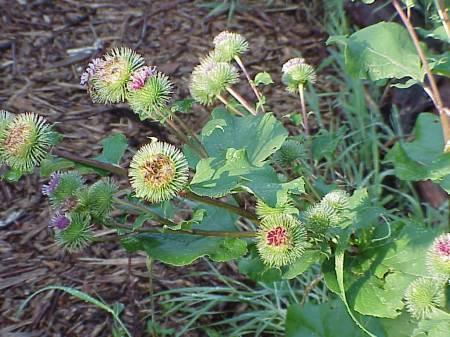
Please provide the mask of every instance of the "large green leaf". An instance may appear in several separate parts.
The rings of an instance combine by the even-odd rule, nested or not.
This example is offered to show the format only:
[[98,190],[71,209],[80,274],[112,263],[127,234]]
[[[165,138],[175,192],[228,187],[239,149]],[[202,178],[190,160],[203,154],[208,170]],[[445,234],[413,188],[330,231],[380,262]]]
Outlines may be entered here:
[[[404,305],[402,301],[404,290],[411,281],[420,276],[427,276],[425,265],[425,253],[437,234],[433,231],[424,229],[409,223],[400,233],[397,237],[392,237],[381,244],[373,245],[362,252],[357,256],[347,256],[343,275],[345,291],[350,307],[362,314],[388,318],[394,318],[399,315]],[[339,294],[340,290],[336,279],[334,261],[328,261],[323,264],[323,269],[327,285],[329,289]]]
[[[356,325],[348,314],[345,307],[340,300],[333,301],[317,305],[318,304],[307,303],[303,306],[299,304],[291,305],[288,309],[286,321],[286,337],[334,337],[338,336],[347,337],[367,337],[366,333],[364,332]],[[358,317],[362,323],[375,333],[377,337],[384,337],[386,336],[378,321],[369,317]]]
[[127,140],[125,136],[120,133],[116,133],[100,141],[100,143],[103,147],[102,153],[94,159],[104,162],[115,164],[119,164],[120,161],[128,146]]
[[210,157],[197,162],[196,173],[191,182],[190,187],[196,194],[214,197],[221,197],[235,190],[244,188],[272,206],[285,201],[288,193],[304,193],[303,180],[299,179],[289,182],[282,181],[276,173],[265,160],[282,145],[287,136],[287,131],[275,117],[269,114],[258,116],[239,117],[230,115],[227,111],[221,108],[213,110],[213,119],[207,123],[202,131],[202,141]]
[[422,83],[424,75],[419,57],[411,40],[405,28],[399,24],[393,23],[382,22],[369,26],[354,33],[348,38],[345,53],[345,62],[350,74],[361,79],[368,79],[374,81],[394,78],[398,79],[407,78],[411,78]]
[[415,140],[409,143],[397,143],[388,154],[387,159],[394,164],[395,173],[398,178],[408,181],[417,181],[430,179],[439,184],[450,194],[450,153],[443,153],[444,143],[439,117],[429,113],[421,113],[418,118],[414,130]]
[[[196,235],[163,233],[159,234],[146,234],[142,233],[123,241],[124,246],[131,251],[143,250],[150,256],[155,259],[171,265],[180,266],[189,264],[203,256],[209,256],[212,260],[221,262],[241,257],[247,253],[247,243],[243,240],[236,238],[212,237],[208,237]],[[230,213],[219,208],[203,205],[202,208],[206,210],[206,215],[201,223],[192,225],[192,229],[201,229],[211,231],[232,231],[236,230],[235,224],[237,217]]]
[[429,319],[421,320],[418,325],[418,326],[413,332],[412,337],[441,337],[448,336],[450,329],[450,314],[443,311],[435,311]]

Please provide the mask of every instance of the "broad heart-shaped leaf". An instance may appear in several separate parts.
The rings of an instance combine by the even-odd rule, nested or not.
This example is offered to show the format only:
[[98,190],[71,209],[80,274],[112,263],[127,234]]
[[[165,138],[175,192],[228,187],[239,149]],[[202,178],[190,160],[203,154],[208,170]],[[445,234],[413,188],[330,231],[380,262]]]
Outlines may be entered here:
[[402,180],[411,181],[416,181],[430,179],[439,184],[450,194],[450,153],[443,153],[444,143],[439,117],[429,113],[421,113],[418,118],[414,130],[415,140],[409,143],[398,143],[388,152],[387,160],[393,163],[396,176]]
[[[345,260],[344,271],[344,283],[347,299],[351,308],[362,314],[393,319],[399,315],[404,305],[402,299],[406,288],[415,278],[428,275],[425,266],[426,251],[432,243],[437,234],[435,231],[422,229],[416,224],[406,224],[398,236],[394,236],[382,243],[377,243],[361,252],[358,256],[354,257],[347,255]],[[328,260],[322,266],[326,283],[329,289],[336,293],[340,293],[335,274],[334,261]]]
[[[275,206],[287,199],[287,193],[304,193],[302,178],[289,182],[281,181],[275,171],[267,164],[266,159],[281,147],[288,135],[286,130],[280,122],[270,114],[255,116],[238,117],[230,115],[226,110],[219,108],[213,111],[213,117],[205,126],[202,131],[202,141],[210,157],[197,162],[195,174],[190,184],[191,190],[197,194],[213,197],[221,197],[238,188],[247,190],[264,200],[268,205]],[[191,153],[190,160],[191,165],[194,160]]]
[[421,320],[418,325],[417,329],[413,331],[412,337],[439,337],[448,336],[450,329],[450,314],[443,311],[435,311],[429,319]]
[[[364,332],[356,325],[348,314],[345,307],[342,302],[338,300],[334,300],[326,303],[318,304],[307,303],[303,306],[299,304],[291,305],[288,309],[286,320],[286,337],[335,337],[339,336],[346,337],[367,337],[366,333]],[[377,337],[387,337],[378,321],[373,318],[367,317],[357,317],[365,327],[374,332]]]
[[95,159],[103,162],[115,164],[119,164],[120,161],[128,146],[127,140],[125,136],[120,133],[116,133],[104,139],[100,142],[103,148],[101,155],[97,156]]
[[345,64],[350,74],[361,79],[368,79],[374,81],[394,78],[398,79],[409,78],[422,82],[424,76],[419,57],[411,40],[406,29],[401,24],[383,22],[369,26],[354,33],[348,38],[345,53]]
[[[246,254],[247,250],[247,242],[238,238],[208,237],[195,235],[163,233],[159,234],[146,234],[142,233],[125,240],[122,242],[127,250],[132,251],[143,250],[150,256],[155,259],[171,265],[178,266],[186,265],[191,263],[200,257],[205,256],[209,256],[212,260],[220,262],[238,258]],[[192,229],[199,229],[211,231],[232,231],[236,230],[235,223],[238,217],[222,209],[210,206],[201,205],[206,211],[206,215],[201,223],[192,225]]]
[[263,115],[241,117],[232,115],[223,108],[215,108],[212,113],[212,118],[204,127],[202,131],[202,141],[210,157],[221,159],[226,159],[228,149],[245,150],[247,154],[248,162],[254,166],[261,167],[269,156],[281,147],[288,135],[287,131],[283,126],[273,115],[268,113]]

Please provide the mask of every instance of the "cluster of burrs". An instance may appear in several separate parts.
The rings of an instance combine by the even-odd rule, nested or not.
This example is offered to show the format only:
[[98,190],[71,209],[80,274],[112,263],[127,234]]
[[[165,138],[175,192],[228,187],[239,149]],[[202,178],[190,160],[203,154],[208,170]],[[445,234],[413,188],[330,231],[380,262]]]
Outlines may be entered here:
[[108,222],[113,205],[114,195],[117,191],[117,186],[111,179],[107,178],[100,180],[89,186],[86,185],[81,175],[77,172],[54,172],[51,176],[48,184],[43,186],[42,190],[42,194],[48,197],[53,213],[49,225],[55,232],[56,242],[65,249],[69,251],[77,251],[87,246],[93,240],[93,235],[92,228],[94,224],[103,224]]
[[349,197],[346,192],[337,190],[331,192],[324,196],[320,202],[310,207],[305,213],[303,221],[298,218],[298,211],[294,206],[291,200],[287,200],[276,207],[271,207],[259,199],[257,203],[256,212],[261,221],[258,231],[257,248],[261,258],[264,263],[271,267],[280,267],[294,263],[297,259],[301,257],[307,247],[312,245],[312,241],[323,237],[328,230],[339,225],[349,208]]

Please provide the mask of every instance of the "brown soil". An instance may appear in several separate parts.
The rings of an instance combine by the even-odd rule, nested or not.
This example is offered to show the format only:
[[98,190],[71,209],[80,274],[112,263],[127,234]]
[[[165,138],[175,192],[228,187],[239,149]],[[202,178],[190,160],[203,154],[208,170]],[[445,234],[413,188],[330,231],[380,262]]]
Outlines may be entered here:
[[[66,137],[60,148],[87,158],[98,154],[100,140],[112,132],[123,132],[134,149],[151,136],[177,144],[176,139],[157,123],[140,123],[125,105],[113,106],[93,105],[79,82],[80,76],[90,59],[103,53],[111,47],[125,45],[136,49],[147,61],[169,75],[175,84],[177,98],[187,96],[189,75],[199,58],[211,48],[213,36],[227,28],[226,16],[205,20],[206,11],[196,6],[203,1],[130,1],[111,1],[45,0],[23,1],[0,0],[0,70],[0,107],[15,113],[33,111],[47,118]],[[103,299],[110,304],[120,302],[126,306],[123,318],[135,337],[145,336],[145,319],[149,312],[147,275],[144,256],[137,254],[129,256],[115,243],[102,243],[77,254],[66,254],[56,246],[51,232],[48,228],[49,206],[39,190],[45,181],[37,173],[23,178],[18,184],[0,183],[0,337],[61,336],[111,336],[111,320],[105,313],[93,306],[56,291],[47,292],[38,296],[29,304],[21,318],[16,318],[16,311],[27,296],[47,285],[62,285],[71,286]],[[238,14],[229,29],[245,34],[251,45],[251,51],[244,59],[252,75],[264,69],[272,74],[277,84],[265,90],[269,107],[280,116],[299,109],[298,100],[286,93],[280,82],[280,67],[287,59],[301,55],[310,63],[318,65],[325,56],[324,35],[317,20],[320,16],[316,1],[292,1],[287,8],[276,11],[264,11],[264,7]],[[155,291],[185,286],[211,284],[214,280],[187,277],[189,271],[205,269],[204,263],[200,262],[189,268],[177,268],[155,263]],[[180,116],[198,131],[208,118],[207,110],[197,105],[193,114]],[[236,273],[236,268],[222,263],[218,268],[225,273]],[[243,81],[241,93],[251,99],[253,94]],[[199,328],[187,336],[205,336]],[[319,89],[327,82],[319,77]],[[175,320],[169,326],[180,326]]]

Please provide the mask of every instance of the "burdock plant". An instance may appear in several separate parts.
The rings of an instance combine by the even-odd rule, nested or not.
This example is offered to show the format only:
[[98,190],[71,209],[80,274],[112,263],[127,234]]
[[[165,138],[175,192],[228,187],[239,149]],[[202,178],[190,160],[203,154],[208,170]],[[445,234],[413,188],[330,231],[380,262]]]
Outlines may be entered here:
[[88,214],[78,213],[74,212],[69,214],[68,217],[70,223],[63,228],[59,228],[55,226],[55,233],[56,242],[62,247],[67,250],[71,252],[78,251],[84,248],[89,245],[93,238],[92,227],[90,223],[91,219]]
[[157,141],[154,141],[140,148],[134,156],[130,164],[129,176],[131,185],[135,192],[137,197],[156,203],[170,199],[177,195],[186,184],[188,176],[188,164],[183,154],[171,144]]
[[279,267],[293,263],[298,258],[302,255],[307,245],[307,237],[306,230],[301,222],[292,216],[280,214],[266,217],[262,221],[258,230],[257,245],[258,251],[263,262],[269,266],[274,267]]
[[20,114],[12,118],[10,114],[2,112],[1,120],[3,127],[0,128],[0,158],[9,166],[14,169],[25,172],[29,172],[42,161],[47,154],[51,144],[51,139],[52,133],[50,125],[46,122],[44,118],[33,113],[28,113]]

